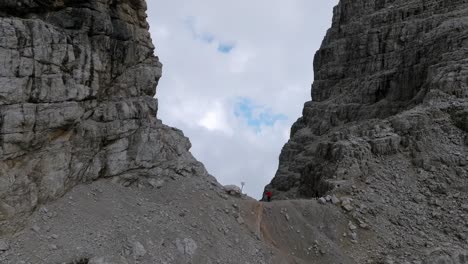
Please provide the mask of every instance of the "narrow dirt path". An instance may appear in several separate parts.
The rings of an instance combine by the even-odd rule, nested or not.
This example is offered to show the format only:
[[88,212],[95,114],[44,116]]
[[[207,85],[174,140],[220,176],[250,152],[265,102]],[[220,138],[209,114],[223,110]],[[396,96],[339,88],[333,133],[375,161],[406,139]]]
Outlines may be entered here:
[[261,202],[257,205],[256,210],[256,232],[259,238],[263,241],[275,247],[279,246],[278,245],[272,237],[267,226],[263,223],[264,211],[264,204],[265,203]]
[[256,215],[256,230],[257,236],[263,239],[262,229],[263,213],[263,203],[261,202],[260,201],[256,207],[256,211],[255,209]]

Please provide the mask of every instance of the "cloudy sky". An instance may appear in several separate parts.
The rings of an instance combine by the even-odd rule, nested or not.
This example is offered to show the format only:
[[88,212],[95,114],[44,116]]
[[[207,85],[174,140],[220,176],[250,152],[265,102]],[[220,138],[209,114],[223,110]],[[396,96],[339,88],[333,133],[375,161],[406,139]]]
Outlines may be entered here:
[[182,129],[192,142],[192,152],[222,184],[237,184],[245,182],[244,191],[256,198],[260,198],[264,186],[270,182],[278,166],[278,159],[282,146],[287,142],[291,125],[300,116],[304,102],[310,100],[310,88],[313,78],[313,57],[331,23],[332,10],[339,0],[205,0],[201,1],[185,0],[148,0],[148,12],[151,31],[157,54],[164,65],[162,78],[158,87],[157,96],[159,100],[159,116],[166,124]]

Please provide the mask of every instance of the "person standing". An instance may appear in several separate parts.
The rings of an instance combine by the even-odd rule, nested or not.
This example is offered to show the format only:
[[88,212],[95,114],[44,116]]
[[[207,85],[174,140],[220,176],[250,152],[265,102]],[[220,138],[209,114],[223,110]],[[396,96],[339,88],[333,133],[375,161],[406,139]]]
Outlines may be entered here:
[[270,202],[271,200],[272,192],[271,191],[267,191],[266,194],[267,201]]

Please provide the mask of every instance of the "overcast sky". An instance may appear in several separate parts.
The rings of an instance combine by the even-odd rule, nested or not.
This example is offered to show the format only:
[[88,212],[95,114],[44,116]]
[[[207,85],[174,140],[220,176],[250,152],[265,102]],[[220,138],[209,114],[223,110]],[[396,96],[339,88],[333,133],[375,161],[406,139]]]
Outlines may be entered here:
[[271,181],[278,166],[278,159],[282,146],[287,142],[291,125],[300,117],[304,102],[310,100],[310,88],[313,78],[313,57],[331,23],[332,10],[339,0],[204,0],[200,1],[186,0],[148,0],[148,12],[151,31],[157,54],[164,65],[162,78],[158,87],[159,109],[158,116],[166,124],[182,129],[192,142],[192,152],[222,184],[233,184],[240,185],[241,181],[247,182],[244,189],[253,198],[260,198],[265,185]]

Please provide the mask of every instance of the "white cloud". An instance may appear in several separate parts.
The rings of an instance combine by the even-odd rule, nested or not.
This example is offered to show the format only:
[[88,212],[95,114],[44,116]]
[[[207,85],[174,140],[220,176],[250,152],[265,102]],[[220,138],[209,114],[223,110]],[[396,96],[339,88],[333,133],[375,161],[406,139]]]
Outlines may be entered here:
[[[288,138],[291,125],[300,116],[304,102],[310,100],[310,87],[313,77],[312,64],[314,55],[331,23],[332,8],[338,0],[311,1],[307,0],[284,1],[276,0],[206,0],[202,1],[174,0],[169,1],[149,0],[149,20],[157,54],[164,64],[163,73],[157,92],[160,106],[158,116],[167,124],[182,129],[191,140],[193,147],[192,152],[222,184],[239,184],[242,180],[246,181],[245,191],[258,199],[264,187],[271,179],[277,169],[280,150]],[[254,110],[267,116],[284,115],[287,119],[273,118],[274,122],[251,122],[245,117],[236,116],[236,103],[239,98],[247,98],[260,107]]]
[[204,113],[198,124],[204,128],[210,131],[220,131],[225,133],[228,135],[232,135],[233,130],[230,126],[227,120],[227,114],[223,108],[223,106],[220,102],[216,102]]
[[249,62],[253,59],[255,55],[250,51],[238,48],[232,53],[229,59],[229,71],[234,74],[239,74],[245,72],[247,68]]
[[153,32],[153,39],[160,39],[158,40],[166,39],[168,38],[170,33],[167,27],[162,25],[158,25],[154,27]]

